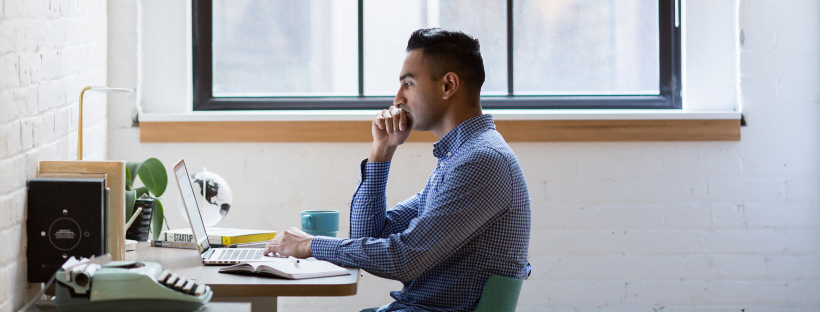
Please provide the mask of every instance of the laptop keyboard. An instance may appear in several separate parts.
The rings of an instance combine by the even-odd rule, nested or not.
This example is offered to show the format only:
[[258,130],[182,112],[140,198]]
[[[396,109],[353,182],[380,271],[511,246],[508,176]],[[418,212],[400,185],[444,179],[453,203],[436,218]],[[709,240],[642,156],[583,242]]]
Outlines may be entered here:
[[237,249],[235,250],[223,250],[218,260],[240,261],[247,260],[256,260],[260,259],[263,255],[263,250]]

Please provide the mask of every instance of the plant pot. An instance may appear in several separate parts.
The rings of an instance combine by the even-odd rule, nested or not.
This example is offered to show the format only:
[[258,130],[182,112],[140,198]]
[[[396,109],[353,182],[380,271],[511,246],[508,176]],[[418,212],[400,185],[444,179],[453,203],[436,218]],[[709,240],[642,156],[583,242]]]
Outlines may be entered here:
[[140,208],[144,209],[126,232],[126,239],[130,239],[138,241],[147,241],[149,238],[150,225],[154,202],[154,198],[149,198],[145,199],[136,199],[134,210]]

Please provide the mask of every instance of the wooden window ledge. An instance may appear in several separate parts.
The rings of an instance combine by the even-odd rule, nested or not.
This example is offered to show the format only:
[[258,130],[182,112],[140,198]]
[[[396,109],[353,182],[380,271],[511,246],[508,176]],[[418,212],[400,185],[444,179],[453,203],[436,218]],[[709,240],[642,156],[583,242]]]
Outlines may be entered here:
[[[484,110],[493,115],[497,129],[508,142],[561,142],[584,141],[740,141],[740,112],[686,112],[678,110]],[[377,111],[363,110],[351,111],[218,111],[183,113],[144,113],[140,115],[140,142],[147,143],[176,142],[372,142],[370,122]],[[407,142],[434,142],[438,139],[430,132],[413,132]]]

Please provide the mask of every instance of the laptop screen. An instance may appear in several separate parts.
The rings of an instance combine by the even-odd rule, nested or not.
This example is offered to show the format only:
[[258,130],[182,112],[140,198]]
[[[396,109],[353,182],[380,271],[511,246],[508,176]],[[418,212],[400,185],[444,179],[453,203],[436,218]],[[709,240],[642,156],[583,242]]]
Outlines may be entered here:
[[210,247],[204,224],[198,207],[189,176],[183,160],[181,160],[175,167],[175,173],[178,184],[188,216],[189,222],[191,226],[194,237],[197,241],[199,252],[202,253]]

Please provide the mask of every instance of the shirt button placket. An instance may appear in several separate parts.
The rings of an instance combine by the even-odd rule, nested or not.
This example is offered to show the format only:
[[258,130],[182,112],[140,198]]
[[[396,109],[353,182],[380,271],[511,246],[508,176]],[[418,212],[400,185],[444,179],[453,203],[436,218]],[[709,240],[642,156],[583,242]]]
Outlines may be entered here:
[[[451,152],[447,152],[446,155],[447,157],[444,159],[449,159],[449,158],[452,154]],[[443,161],[441,162],[440,163],[440,167],[444,168],[445,166],[445,162]]]

